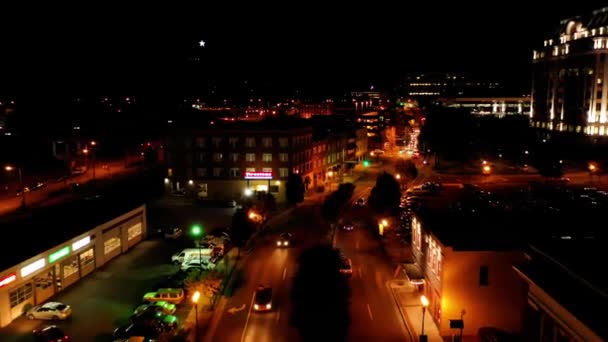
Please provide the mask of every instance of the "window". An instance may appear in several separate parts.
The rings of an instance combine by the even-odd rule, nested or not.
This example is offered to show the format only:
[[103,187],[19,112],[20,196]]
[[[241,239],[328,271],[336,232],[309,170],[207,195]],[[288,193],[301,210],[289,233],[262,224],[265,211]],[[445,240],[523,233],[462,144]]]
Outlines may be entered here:
[[264,153],[262,157],[262,161],[265,162],[271,162],[272,160],[272,154],[270,153]]
[[262,143],[263,147],[272,147],[272,138],[270,137],[266,137],[262,139]]
[[279,186],[277,185],[271,185],[269,188],[269,192],[272,193],[278,193],[279,191]]
[[287,162],[288,160],[288,154],[286,153],[279,153],[279,160],[282,162]]
[[79,258],[80,260],[81,267],[83,267],[93,262],[94,260],[94,253],[93,248],[90,249],[80,254]]
[[240,169],[238,168],[232,168],[228,171],[230,172],[230,177],[234,177],[236,178],[240,177]]
[[216,148],[217,148],[221,147],[222,138],[216,137],[214,138],[212,138],[213,147]]
[[237,162],[239,158],[239,154],[237,153],[231,153],[230,156],[230,160],[233,162]]
[[288,177],[289,171],[288,173],[288,168],[279,168],[279,177],[283,178]]
[[232,148],[236,148],[238,144],[239,138],[234,137],[230,137],[232,138],[229,138],[229,144]]
[[197,161],[200,162],[206,162],[208,158],[206,153],[202,152],[199,152],[197,155]]
[[272,173],[272,168],[264,168],[263,167],[262,172],[271,173]]
[[600,90],[601,91],[597,91],[596,97],[597,99],[601,99],[602,97],[602,91]]
[[213,176],[216,177],[221,177],[222,173],[222,169],[220,168],[214,168],[213,171]]
[[200,177],[206,177],[207,175],[207,169],[205,168],[197,168],[196,171],[197,176]]
[[202,148],[205,147],[205,138],[201,137],[197,137],[195,143],[198,148]]
[[255,162],[255,154],[253,153],[247,153],[246,156],[246,161],[249,162]]
[[140,223],[138,223],[128,228],[128,240],[131,240],[136,237],[141,235],[142,233],[142,224]]
[[65,279],[79,271],[79,260],[75,257],[70,263],[66,264],[63,265],[63,278]]
[[32,285],[32,283],[27,283],[20,287],[12,290],[9,293],[10,300],[10,304],[11,308],[12,308],[22,303],[33,296]]
[[601,111],[601,103],[596,103],[596,111]]
[[247,148],[251,148],[255,147],[255,138],[246,138],[245,145]]
[[213,161],[218,162],[223,160],[223,154],[221,153],[214,153],[213,156]]
[[256,172],[256,168],[246,168],[246,172]]
[[287,148],[288,146],[288,138],[279,138],[279,146],[282,148]]
[[489,271],[487,266],[481,266],[479,272],[479,285],[482,286],[488,286],[489,284]]
[[121,246],[121,241],[119,237],[112,237],[105,241],[104,242],[104,254],[107,255]]

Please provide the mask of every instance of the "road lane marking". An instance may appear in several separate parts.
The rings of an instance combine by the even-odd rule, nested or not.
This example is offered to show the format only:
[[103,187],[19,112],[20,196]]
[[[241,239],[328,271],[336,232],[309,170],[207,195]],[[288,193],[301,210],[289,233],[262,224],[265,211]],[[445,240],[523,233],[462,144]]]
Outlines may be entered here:
[[284,281],[286,278],[287,270],[286,266],[283,271],[282,278]]
[[255,290],[252,295],[251,301],[246,320],[243,330],[241,338],[241,342],[242,342],[245,340],[246,332],[249,320],[250,320],[251,315],[254,303],[255,295]]
[[371,309],[369,304],[366,304],[369,317],[371,318],[369,319],[373,321],[373,317]]
[[277,311],[276,319],[277,323],[280,319],[280,314],[281,312],[279,308]]

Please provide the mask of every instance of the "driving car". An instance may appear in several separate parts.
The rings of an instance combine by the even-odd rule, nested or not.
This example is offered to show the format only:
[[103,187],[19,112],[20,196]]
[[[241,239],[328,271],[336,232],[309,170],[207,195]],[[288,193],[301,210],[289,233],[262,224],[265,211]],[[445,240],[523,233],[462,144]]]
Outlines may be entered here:
[[256,291],[254,297],[254,310],[257,312],[269,311],[272,310],[272,288],[262,285],[260,285]]
[[280,234],[279,238],[276,243],[277,247],[287,247],[291,245],[292,241],[292,234],[286,232],[281,234]]
[[57,320],[62,320],[66,319],[71,316],[72,310],[70,306],[63,303],[57,302],[48,302],[41,305],[35,306],[28,311],[27,310],[26,316],[28,319]]
[[134,311],[135,315],[148,311],[160,312],[169,315],[174,314],[176,310],[176,305],[165,301],[159,301],[151,303],[144,303],[138,306]]
[[342,230],[347,231],[352,231],[354,230],[354,226],[353,222],[349,221],[346,221],[342,226]]
[[69,336],[62,330],[56,326],[47,326],[39,330],[34,330],[33,333],[35,342],[65,342],[70,341]]
[[362,196],[361,198],[358,198],[355,203],[356,205],[356,206],[360,207],[364,207],[365,205],[365,200]]
[[346,258],[345,257],[341,258],[341,260],[342,263],[340,267],[340,273],[343,274],[347,276],[352,276],[352,262],[350,258]]

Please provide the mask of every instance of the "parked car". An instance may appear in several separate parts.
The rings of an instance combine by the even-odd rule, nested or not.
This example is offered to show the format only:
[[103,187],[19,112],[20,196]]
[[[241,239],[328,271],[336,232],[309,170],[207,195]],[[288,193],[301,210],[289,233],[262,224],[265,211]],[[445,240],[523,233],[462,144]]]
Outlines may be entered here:
[[160,322],[155,323],[157,324],[151,325],[135,324],[131,323],[124,325],[114,330],[113,335],[114,339],[128,339],[131,337],[144,337],[144,340],[147,339],[157,338],[162,332],[163,328]]
[[165,301],[159,301],[151,303],[147,302],[140,305],[135,309],[133,315],[137,315],[147,311],[160,312],[164,314],[171,315],[175,313],[176,309],[176,305]]
[[57,302],[47,302],[47,303],[40,305],[35,306],[26,312],[26,316],[28,319],[57,320],[65,320],[71,316],[72,310],[70,306],[63,303]]
[[184,293],[183,289],[169,288],[161,288],[154,292],[149,292],[144,295],[143,300],[149,302],[165,301],[171,303],[176,304],[180,304],[184,299]]
[[154,327],[155,329],[159,322],[164,332],[168,332],[172,331],[176,329],[178,324],[178,320],[176,316],[172,315],[168,315],[161,312],[151,311],[146,311],[132,316],[130,321],[134,324],[148,326]]
[[181,270],[183,271],[187,271],[193,269],[213,270],[216,266],[215,264],[210,262],[210,257],[206,257],[208,258],[196,259],[198,258],[191,259],[187,261],[183,264],[181,266]]
[[58,327],[53,325],[54,326],[47,326],[41,329],[33,331],[34,339],[35,342],[65,342],[70,341],[70,337],[62,330]]
[[176,239],[180,238],[183,234],[183,232],[181,228],[177,227],[169,227],[171,228],[166,228],[164,232],[164,237],[167,239]]

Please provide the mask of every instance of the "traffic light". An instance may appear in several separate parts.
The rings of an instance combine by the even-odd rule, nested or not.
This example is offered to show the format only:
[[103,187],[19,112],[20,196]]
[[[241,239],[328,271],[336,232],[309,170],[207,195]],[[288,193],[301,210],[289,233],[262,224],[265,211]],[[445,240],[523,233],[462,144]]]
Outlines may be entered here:
[[190,232],[193,237],[197,238],[201,237],[203,233],[203,229],[200,225],[196,224],[192,226]]
[[363,162],[363,166],[365,167],[369,167],[369,161],[368,160],[364,160]]

